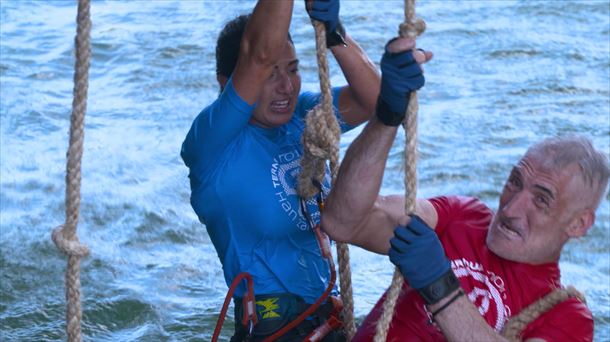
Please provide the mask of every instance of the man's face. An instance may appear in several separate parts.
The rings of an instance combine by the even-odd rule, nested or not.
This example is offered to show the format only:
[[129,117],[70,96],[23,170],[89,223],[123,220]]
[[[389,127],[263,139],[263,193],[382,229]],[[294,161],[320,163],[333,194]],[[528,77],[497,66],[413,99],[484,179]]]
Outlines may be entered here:
[[287,40],[281,57],[270,76],[263,87],[250,122],[258,126],[269,128],[281,126],[290,120],[294,112],[301,85],[301,79],[298,67],[298,60],[292,43]]
[[558,260],[563,246],[571,236],[575,236],[574,229],[581,207],[579,201],[585,193],[578,164],[572,164],[561,169],[554,169],[547,158],[540,153],[527,153],[513,169],[502,191],[497,212],[490,226],[486,240],[488,248],[500,257],[513,261],[537,264],[552,262]]

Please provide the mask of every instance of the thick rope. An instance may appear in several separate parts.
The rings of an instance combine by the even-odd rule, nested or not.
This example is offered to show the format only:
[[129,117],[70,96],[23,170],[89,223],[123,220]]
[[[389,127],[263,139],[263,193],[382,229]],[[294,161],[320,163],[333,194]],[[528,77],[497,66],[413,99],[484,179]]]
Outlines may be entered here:
[[572,286],[568,286],[567,288],[558,288],[522,310],[518,315],[511,317],[502,330],[502,335],[510,341],[516,342],[521,341],[521,335],[523,331],[527,326],[541,315],[560,303],[572,297],[579,299],[582,303],[586,304],[586,297]]
[[[321,184],[324,178],[326,169],[326,160],[330,160],[331,186],[334,182],[339,168],[339,152],[340,128],[333,111],[330,81],[328,68],[325,27],[322,23],[315,21],[313,23],[316,35],[317,60],[322,101],[306,115],[306,125],[302,139],[304,151],[300,164],[301,168],[298,184],[298,192],[301,197],[307,199],[318,194],[319,188],[313,184],[312,179],[316,180]],[[351,283],[351,272],[349,262],[349,250],[347,244],[337,243],[337,250],[339,265],[339,272],[341,295],[343,302],[343,321],[348,341],[355,335],[355,323],[353,311],[353,297]]]
[[[405,175],[404,179],[405,189],[405,213],[409,214],[415,211],[417,192],[417,124],[418,102],[417,94],[412,91],[403,126],[405,130]],[[400,295],[404,280],[397,267],[393,276],[392,283],[388,291],[384,302],[382,315],[377,323],[374,342],[382,342],[386,341],[387,336],[392,318],[394,314],[396,303]],[[414,39],[422,33],[425,29],[425,24],[423,20],[415,17],[415,0],[405,0],[405,22],[400,25],[399,32],[400,36]]]
[[79,242],[76,232],[79,214],[80,200],[81,163],[83,149],[84,127],[84,117],[87,105],[88,77],[90,62],[90,32],[91,28],[90,11],[90,0],[79,0],[77,20],[77,34],[75,40],[76,56],[69,146],[67,154],[66,193],[65,205],[66,213],[66,220],[64,224],[54,229],[52,233],[52,238],[57,247],[69,256],[65,278],[66,284],[66,299],[67,303],[66,318],[66,330],[69,342],[78,342],[82,341],[81,330],[81,321],[82,317],[80,295],[80,259],[88,255],[88,248]]
[[341,296],[343,303],[343,323],[347,339],[348,342],[354,337],[356,330],[354,312],[354,306],[351,276],[350,258],[348,245],[344,243],[337,243],[336,247],[338,256],[339,267],[340,285]]
[[318,194],[319,190],[311,180],[315,178],[321,185],[325,176],[326,160],[330,160],[330,169],[333,182],[338,171],[340,128],[333,111],[331,88],[330,84],[326,51],[326,41],[324,24],[314,21],[314,26],[316,33],[317,59],[322,100],[306,115],[306,126],[302,138],[304,153],[300,163],[301,169],[298,185],[299,195],[303,198],[310,198]]

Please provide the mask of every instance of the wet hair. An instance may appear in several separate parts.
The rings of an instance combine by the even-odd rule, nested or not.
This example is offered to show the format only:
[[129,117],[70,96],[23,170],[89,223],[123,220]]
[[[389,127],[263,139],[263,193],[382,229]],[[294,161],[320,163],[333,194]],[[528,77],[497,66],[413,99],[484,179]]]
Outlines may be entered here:
[[529,148],[526,154],[539,153],[543,156],[548,157],[552,167],[559,169],[563,168],[575,163],[579,166],[584,184],[591,190],[593,210],[597,208],[606,192],[607,187],[610,175],[610,170],[607,157],[601,152],[595,149],[589,139],[579,136],[566,136],[564,137],[558,137],[548,138],[536,144]]
[[[216,47],[216,71],[217,75],[221,75],[229,78],[236,66],[239,54],[241,40],[247,24],[252,14],[243,14],[227,22],[219,34]],[[292,38],[288,32],[288,39],[292,44]]]

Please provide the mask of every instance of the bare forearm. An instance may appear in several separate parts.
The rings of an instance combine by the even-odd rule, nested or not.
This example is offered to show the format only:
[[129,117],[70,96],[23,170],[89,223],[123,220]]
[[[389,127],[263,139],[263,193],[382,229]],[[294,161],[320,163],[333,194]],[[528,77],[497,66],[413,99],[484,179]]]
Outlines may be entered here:
[[368,120],[373,115],[380,87],[380,76],[374,64],[358,44],[349,35],[345,35],[347,46],[339,45],[333,46],[331,50],[341,69],[349,85],[342,92],[340,100],[340,110],[345,120],[350,124],[356,125]]
[[[339,174],[327,201],[327,205],[322,218],[323,227],[333,239],[353,243],[362,244],[358,239],[367,233],[366,223],[375,212],[374,208],[380,188],[389,149],[390,149],[397,131],[397,127],[386,126],[373,117],[368,123],[361,134],[354,140],[348,149],[342,163]],[[384,249],[387,244],[386,238],[378,238],[383,243]],[[380,252],[387,253],[387,248]]]
[[272,60],[272,64],[279,58],[287,38],[293,7],[293,0],[285,0],[281,1],[273,0],[259,0],[255,8],[244,33],[243,43],[241,48],[248,50],[240,52],[246,52],[263,61]]
[[[508,341],[490,327],[480,314],[475,306],[468,300],[467,296],[463,295],[441,311],[434,317],[434,321],[438,324],[448,341],[501,341],[506,342]],[[434,312],[440,308],[458,292],[456,291],[445,298],[438,303],[429,306],[429,311]]]
[[288,33],[293,7],[293,0],[280,1],[274,0],[259,0],[247,24],[241,41],[238,62],[232,75],[223,75],[233,77],[233,84],[239,95],[250,104],[254,104],[258,99],[260,91],[264,83],[268,78],[281,55],[288,40]]

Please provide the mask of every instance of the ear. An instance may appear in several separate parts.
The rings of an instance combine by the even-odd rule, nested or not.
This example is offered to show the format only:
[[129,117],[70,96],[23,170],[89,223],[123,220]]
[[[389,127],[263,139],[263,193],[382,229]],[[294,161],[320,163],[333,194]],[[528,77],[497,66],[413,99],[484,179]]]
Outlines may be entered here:
[[595,221],[595,211],[588,208],[583,210],[575,217],[571,223],[568,228],[567,233],[570,238],[576,238],[584,236]]
[[216,77],[221,89],[221,93],[223,91],[228,81],[228,79],[226,76],[219,74],[217,74]]

